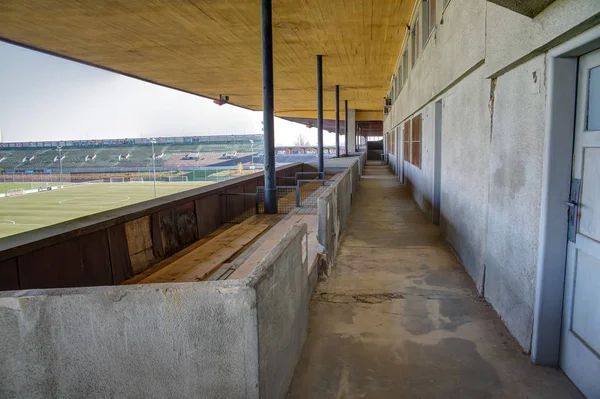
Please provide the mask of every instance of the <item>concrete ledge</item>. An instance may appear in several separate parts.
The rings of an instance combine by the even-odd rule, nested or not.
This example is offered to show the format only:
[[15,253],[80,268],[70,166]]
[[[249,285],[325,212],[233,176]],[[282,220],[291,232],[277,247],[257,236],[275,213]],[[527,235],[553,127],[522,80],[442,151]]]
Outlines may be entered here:
[[338,176],[334,183],[325,190],[318,199],[317,204],[318,226],[318,231],[317,238],[320,251],[324,258],[320,265],[319,278],[326,278],[329,274],[331,269],[340,244],[342,235],[346,228],[350,213],[353,193],[358,189],[358,183],[363,169],[366,162],[366,153],[362,153],[358,158],[349,159],[352,161],[348,168]]
[[120,397],[175,398],[202,397],[279,398],[285,396],[307,332],[309,289],[307,270],[302,249],[307,232],[306,225],[298,225],[290,229],[247,279],[237,280],[165,284],[13,291],[0,293],[0,372],[3,377],[0,387],[0,397],[40,398],[45,397]]

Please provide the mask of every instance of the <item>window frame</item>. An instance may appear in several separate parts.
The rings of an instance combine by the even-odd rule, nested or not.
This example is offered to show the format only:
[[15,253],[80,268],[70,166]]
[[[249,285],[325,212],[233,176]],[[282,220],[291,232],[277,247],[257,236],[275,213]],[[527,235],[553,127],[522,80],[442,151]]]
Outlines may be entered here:
[[408,51],[409,53],[408,45],[407,45],[404,50],[402,57],[403,69],[403,86],[405,85],[408,79],[409,71],[409,58]]
[[419,28],[420,30],[419,21],[420,14],[417,12],[413,20],[411,28],[411,40],[412,68],[414,68],[419,57],[420,44],[419,41]]
[[[411,154],[410,163],[419,169],[421,169],[422,161],[422,114],[418,114],[411,118],[411,133],[410,144]],[[418,147],[418,160],[414,150]],[[418,126],[418,132],[415,131],[415,125]],[[418,140],[414,139],[416,134],[418,134]],[[416,120],[419,122],[415,124]],[[417,146],[414,145],[417,144]]]
[[403,145],[403,160],[406,162],[411,163],[411,145],[410,141],[412,132],[411,123],[411,119],[407,119],[404,123],[403,132],[403,140],[404,138]]

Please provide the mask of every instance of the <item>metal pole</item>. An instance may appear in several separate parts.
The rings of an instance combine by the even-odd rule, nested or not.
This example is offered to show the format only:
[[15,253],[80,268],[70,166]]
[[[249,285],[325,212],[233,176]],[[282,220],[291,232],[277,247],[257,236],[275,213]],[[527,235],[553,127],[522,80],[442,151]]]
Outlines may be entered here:
[[336,84],[335,89],[336,112],[335,118],[336,118],[336,157],[340,158],[340,102],[339,98],[340,94],[340,86]]
[[153,176],[154,184],[153,182],[154,188],[154,196],[155,200],[157,198],[156,179],[155,157],[155,153],[154,148],[155,140],[153,139],[151,139],[152,150],[152,154],[153,172]]
[[323,173],[324,171],[323,132],[323,87],[322,64],[322,55],[317,55],[317,118],[318,140],[318,172]]
[[254,140],[250,140],[251,144],[251,168],[249,169],[253,170],[255,169],[254,167],[254,163],[253,159],[254,153],[253,148],[254,144]]
[[345,100],[345,123],[344,127],[345,135],[345,145],[344,143],[345,149],[345,153],[347,157],[349,154],[348,137],[349,139],[348,130],[348,100]]
[[264,210],[266,214],[276,214],[278,211],[275,170],[274,129],[274,110],[273,75],[273,54],[272,31],[272,0],[261,0],[262,42],[263,101],[264,156],[265,184]]
[[62,147],[60,146],[58,146],[59,156],[60,172],[59,179],[61,186],[62,184]]

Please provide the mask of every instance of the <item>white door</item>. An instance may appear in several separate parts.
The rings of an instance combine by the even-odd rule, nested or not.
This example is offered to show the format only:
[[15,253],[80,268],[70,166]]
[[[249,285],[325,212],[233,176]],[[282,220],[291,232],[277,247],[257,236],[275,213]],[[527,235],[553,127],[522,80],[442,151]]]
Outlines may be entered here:
[[[573,178],[569,217],[574,223],[574,229],[570,229],[566,267],[561,352],[561,367],[582,392],[589,398],[600,398],[600,49],[580,58],[573,166]],[[578,195],[576,186],[580,186]]]

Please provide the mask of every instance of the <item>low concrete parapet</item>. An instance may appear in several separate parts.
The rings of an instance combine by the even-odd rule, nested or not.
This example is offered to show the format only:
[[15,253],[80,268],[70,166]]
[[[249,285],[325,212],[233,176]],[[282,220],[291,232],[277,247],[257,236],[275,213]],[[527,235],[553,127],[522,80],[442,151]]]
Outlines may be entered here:
[[358,188],[358,184],[367,156],[363,153],[353,161],[351,165],[346,169],[336,178],[335,182],[324,191],[318,199],[317,204],[318,226],[318,232],[317,237],[319,246],[319,250],[322,256],[319,273],[319,278],[326,278],[329,274],[338,251],[342,235],[346,228],[350,214],[353,195]]
[[0,293],[0,397],[46,398],[51,397],[79,397],[208,398],[215,397],[238,398],[284,398],[307,333],[309,291],[306,249],[306,224],[293,226],[246,279],[184,283],[11,291]]

